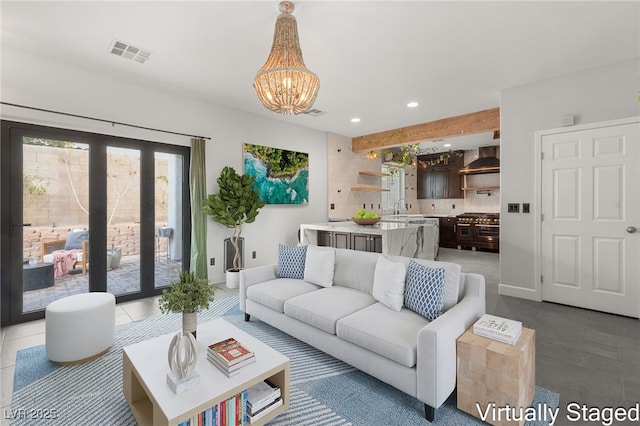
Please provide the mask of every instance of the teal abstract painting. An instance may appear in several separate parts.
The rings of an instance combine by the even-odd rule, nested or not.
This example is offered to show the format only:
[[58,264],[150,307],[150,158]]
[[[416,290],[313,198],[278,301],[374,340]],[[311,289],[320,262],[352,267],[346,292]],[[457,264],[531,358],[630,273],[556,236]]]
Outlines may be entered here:
[[308,204],[309,200],[308,173],[309,157],[308,153],[304,153],[251,144],[244,144],[243,157],[244,173],[256,178],[254,188],[258,190],[260,198],[267,204]]

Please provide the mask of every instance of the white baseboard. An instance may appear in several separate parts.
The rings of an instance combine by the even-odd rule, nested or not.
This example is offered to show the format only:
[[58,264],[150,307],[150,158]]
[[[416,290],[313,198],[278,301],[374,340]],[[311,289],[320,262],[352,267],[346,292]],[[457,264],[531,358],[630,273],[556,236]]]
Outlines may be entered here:
[[502,295],[514,297],[540,302],[541,298],[537,291],[533,289],[529,289],[510,285],[502,284],[502,282],[499,286],[499,294]]

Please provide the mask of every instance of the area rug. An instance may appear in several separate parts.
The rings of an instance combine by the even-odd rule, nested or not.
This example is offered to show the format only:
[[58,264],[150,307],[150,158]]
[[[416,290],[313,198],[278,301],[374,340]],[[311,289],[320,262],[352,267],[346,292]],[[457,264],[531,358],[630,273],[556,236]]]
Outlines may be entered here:
[[[456,409],[455,393],[436,413],[436,420],[430,424],[423,416],[423,403],[288,335],[254,318],[249,322],[244,322],[237,296],[214,302],[208,310],[198,315],[198,322],[204,322],[222,316],[228,321],[279,351],[291,359],[291,408],[269,424],[276,425],[343,425],[383,426],[403,425],[481,425],[481,421]],[[123,426],[136,424],[122,393],[122,347],[181,329],[181,319],[179,314],[166,314],[118,327],[114,344],[105,355],[91,362],[73,366],[59,367],[47,360],[44,345],[22,350],[17,353],[12,405],[9,414],[11,425],[88,425]],[[559,405],[559,394],[537,387],[533,406],[553,409]],[[545,422],[527,423],[531,426],[544,426]]]

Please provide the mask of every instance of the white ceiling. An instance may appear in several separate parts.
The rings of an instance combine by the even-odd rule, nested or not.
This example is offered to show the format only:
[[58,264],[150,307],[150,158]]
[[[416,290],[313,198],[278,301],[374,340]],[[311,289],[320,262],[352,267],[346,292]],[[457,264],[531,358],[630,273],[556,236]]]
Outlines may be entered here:
[[[278,6],[278,1],[225,1],[59,2],[1,1],[2,48],[22,49],[141,84],[169,90],[178,90],[211,102],[312,128],[353,137],[499,106],[501,90],[630,59],[640,57],[640,9],[638,1],[565,2],[485,1],[459,2],[409,1],[297,1],[295,13],[306,66],[320,77],[321,87],[314,107],[327,113],[321,117],[281,116],[265,109],[258,101],[252,86],[253,75],[266,61],[271,45]],[[114,38],[154,52],[149,62],[142,64],[109,54],[109,47]],[[494,144],[490,133],[478,136],[478,144]],[[406,108],[408,101],[419,101],[417,109]],[[362,119],[358,124],[350,123],[352,116]]]

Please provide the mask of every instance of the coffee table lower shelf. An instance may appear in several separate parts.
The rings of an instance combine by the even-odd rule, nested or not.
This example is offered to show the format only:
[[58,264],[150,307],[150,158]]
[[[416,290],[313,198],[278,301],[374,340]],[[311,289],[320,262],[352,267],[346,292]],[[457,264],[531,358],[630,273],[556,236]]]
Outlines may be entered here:
[[[198,328],[198,341],[207,344],[233,336],[256,353],[256,365],[247,367],[247,371],[231,378],[227,377],[206,359],[206,347],[203,343],[196,370],[201,375],[198,387],[177,395],[172,393],[164,381],[169,368],[163,351],[159,351],[161,347],[168,348],[169,341],[173,334],[167,335],[124,348],[123,353],[123,392],[136,422],[141,426],[175,426],[228,399],[257,383],[266,379],[280,388],[283,401],[283,405],[250,424],[262,426],[287,410],[290,404],[289,398],[290,364],[288,359],[266,345],[221,319],[211,321],[214,325],[206,324]],[[204,329],[210,329],[214,334],[207,337]],[[147,356],[150,351],[155,352],[155,357]],[[150,363],[157,363],[156,368],[150,367]],[[206,386],[214,382],[216,386]],[[171,405],[171,410],[166,409]]]

